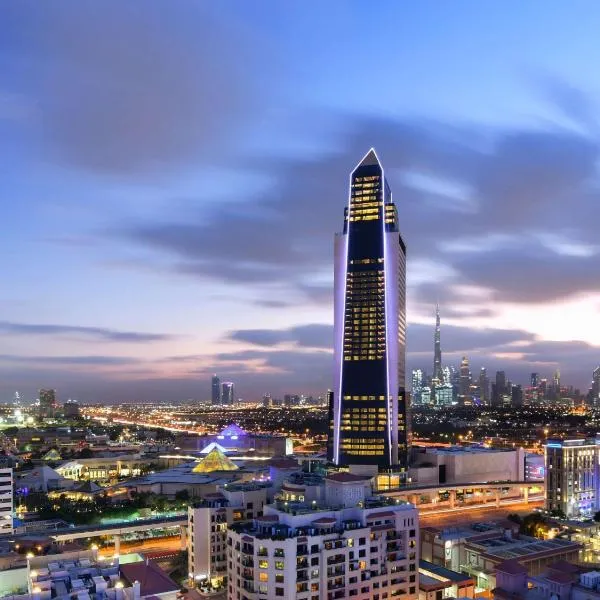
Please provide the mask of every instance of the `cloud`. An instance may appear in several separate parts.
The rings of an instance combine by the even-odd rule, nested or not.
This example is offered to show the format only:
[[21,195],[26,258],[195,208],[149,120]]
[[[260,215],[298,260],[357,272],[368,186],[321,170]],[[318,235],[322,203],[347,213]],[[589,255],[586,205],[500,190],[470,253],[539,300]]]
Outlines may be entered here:
[[95,339],[99,341],[103,341],[125,343],[139,343],[156,342],[173,340],[177,337],[169,334],[122,331],[96,327],[75,326],[51,324],[35,324],[0,321],[0,332],[10,335],[31,335],[54,336],[71,336]]
[[66,367],[79,365],[88,366],[115,366],[135,364],[141,361],[130,357],[108,356],[40,356],[8,355],[0,355],[0,361],[26,364],[31,363],[42,365],[66,366]]
[[239,330],[230,332],[227,337],[232,341],[245,342],[253,345],[269,347],[279,345],[285,343],[290,343],[300,347],[331,349],[333,344],[333,329],[331,325],[319,324],[307,324],[284,329],[259,329]]
[[208,4],[170,5],[166,11],[161,1],[149,0],[142,5],[130,1],[110,0],[99,6],[75,0],[66,0],[54,8],[25,0],[3,10],[3,28],[16,34],[7,38],[16,42],[7,49],[19,65],[24,89],[31,90],[46,150],[51,158],[69,165],[97,172],[124,175],[161,172],[165,169],[178,168],[192,160],[213,161],[234,131],[246,123],[246,116],[260,108],[255,92],[268,68],[250,68],[258,58],[260,44],[229,14],[221,14]]

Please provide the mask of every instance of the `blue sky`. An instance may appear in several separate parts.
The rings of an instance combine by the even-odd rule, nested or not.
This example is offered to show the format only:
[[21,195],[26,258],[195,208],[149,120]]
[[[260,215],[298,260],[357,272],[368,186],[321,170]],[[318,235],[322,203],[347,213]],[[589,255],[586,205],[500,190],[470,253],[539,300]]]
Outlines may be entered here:
[[241,2],[198,3],[126,2],[41,4],[26,1],[4,2],[0,9],[0,190],[3,228],[0,238],[0,336],[0,398],[8,399],[16,389],[31,399],[39,387],[57,387],[61,396],[93,401],[206,398],[213,370],[236,382],[242,397],[291,392],[321,393],[330,385],[332,239],[342,220],[348,172],[369,146],[375,146],[387,169],[409,251],[409,366],[431,369],[433,302],[441,300],[445,361],[455,365],[465,353],[474,367],[503,368],[516,380],[525,381],[530,370],[549,375],[559,367],[565,380],[583,388],[600,359],[598,330],[600,249],[597,240],[599,75],[594,65],[600,50],[600,7],[591,2],[378,2]]

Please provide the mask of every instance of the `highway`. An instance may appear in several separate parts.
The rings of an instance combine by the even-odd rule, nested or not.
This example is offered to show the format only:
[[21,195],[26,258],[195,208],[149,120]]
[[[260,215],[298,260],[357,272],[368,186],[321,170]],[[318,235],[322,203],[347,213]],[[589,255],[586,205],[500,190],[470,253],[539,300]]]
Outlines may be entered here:
[[420,510],[420,526],[447,527],[463,524],[504,519],[510,514],[516,513],[521,516],[532,513],[534,509],[543,507],[544,501],[543,496],[532,496],[527,504],[521,499],[502,500],[499,507],[492,502],[485,505],[465,506],[453,508],[444,508],[437,510]]

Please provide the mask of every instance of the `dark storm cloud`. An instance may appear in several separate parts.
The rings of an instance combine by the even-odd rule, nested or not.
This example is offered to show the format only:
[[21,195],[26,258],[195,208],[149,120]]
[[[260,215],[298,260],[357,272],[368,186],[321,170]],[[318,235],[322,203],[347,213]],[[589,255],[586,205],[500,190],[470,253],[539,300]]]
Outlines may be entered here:
[[227,337],[231,340],[245,342],[259,346],[276,346],[283,343],[292,343],[300,347],[321,348],[331,348],[333,343],[333,330],[332,326],[323,324],[311,324],[307,325],[302,325],[289,328],[276,330],[270,329],[260,329],[238,330],[229,333]]
[[0,332],[13,335],[70,336],[92,338],[101,341],[129,343],[141,343],[174,340],[177,336],[159,333],[149,333],[122,331],[96,327],[74,326],[51,324],[31,324],[0,321]]
[[543,303],[585,292],[600,291],[600,279],[595,274],[600,273],[600,254],[591,256],[575,256],[561,255],[546,249],[514,250],[509,248],[497,253],[469,254],[458,258],[454,264],[461,275],[461,279],[465,282],[476,284],[494,290],[494,299],[516,302],[536,302]]
[[31,93],[36,122],[41,125],[46,149],[50,157],[83,169],[120,174],[159,171],[167,167],[179,167],[191,159],[213,161],[234,128],[241,125],[256,107],[252,91],[267,69],[249,69],[258,46],[230,16],[218,18],[208,3],[180,5],[149,0],[142,4],[129,0],[109,0],[100,4],[69,0],[52,5],[25,0],[3,7],[3,24],[15,44],[8,47],[20,69],[21,85]]
[[[574,271],[569,260],[557,260],[555,251],[539,243],[532,254],[531,234],[559,233],[583,244],[595,241],[593,211],[600,197],[595,182],[598,146],[588,135],[549,124],[546,129],[492,131],[473,125],[455,128],[441,122],[384,120],[347,116],[337,121],[343,134],[337,150],[298,160],[258,156],[241,163],[247,169],[276,179],[272,189],[246,200],[254,206],[251,217],[236,202],[228,202],[193,220],[135,224],[123,233],[127,237],[170,256],[175,270],[200,278],[213,278],[239,284],[285,282],[305,300],[331,303],[331,283],[314,281],[314,276],[332,273],[332,234],[341,228],[349,171],[370,145],[375,145],[386,169],[398,207],[401,230],[407,242],[409,261],[423,258],[458,269],[464,277],[462,283],[491,288],[503,287],[502,299],[528,301],[554,299],[596,287],[578,275],[586,269],[582,262]],[[537,278],[518,277],[518,285],[509,282],[511,267],[534,271],[538,264],[555,283],[540,288]],[[447,244],[463,240],[476,247],[471,251],[447,251]],[[521,247],[520,239],[530,244],[522,254],[510,250]],[[489,239],[499,240],[495,246],[487,246]],[[494,264],[504,264],[505,274]]]

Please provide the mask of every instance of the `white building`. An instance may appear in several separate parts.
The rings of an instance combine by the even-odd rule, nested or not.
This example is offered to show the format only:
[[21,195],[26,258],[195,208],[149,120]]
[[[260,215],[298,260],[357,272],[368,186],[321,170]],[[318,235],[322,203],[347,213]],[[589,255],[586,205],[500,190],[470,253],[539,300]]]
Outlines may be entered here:
[[512,449],[502,449],[454,446],[449,448],[413,447],[413,466],[410,470],[410,475],[413,483],[438,485],[468,483],[479,483],[497,481],[525,481],[525,453],[522,448]]
[[358,600],[381,600],[399,595],[405,600],[416,600],[418,596],[419,525],[417,511],[413,505],[370,495],[370,478],[340,472],[325,478],[324,504],[282,501],[264,507],[264,514],[250,522],[232,524],[227,534],[228,600],[261,599],[333,600],[351,598]]
[[262,513],[263,507],[267,502],[269,484],[247,483],[223,485],[217,492],[205,494],[202,500],[188,507],[188,559],[189,579],[200,587],[204,581],[210,581],[212,585],[217,586],[224,581],[227,571],[226,544],[228,524],[253,519]]
[[13,470],[10,468],[0,469],[0,535],[13,533],[13,517],[14,513],[13,498]]

